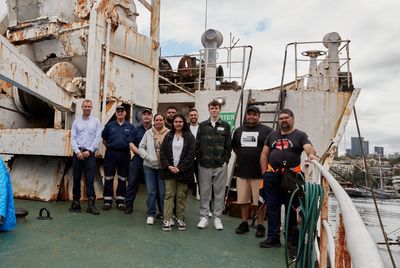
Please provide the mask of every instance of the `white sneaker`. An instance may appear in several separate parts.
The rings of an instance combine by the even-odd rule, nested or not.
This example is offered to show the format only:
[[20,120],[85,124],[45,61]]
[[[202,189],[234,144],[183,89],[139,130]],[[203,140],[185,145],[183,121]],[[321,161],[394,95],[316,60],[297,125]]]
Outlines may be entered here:
[[214,219],[214,226],[216,230],[223,230],[223,226],[220,217],[219,219],[218,217]]
[[149,225],[153,225],[154,223],[154,217],[150,216],[147,217],[147,222],[145,222]]
[[169,225],[172,226],[176,225],[175,224],[174,220],[172,217],[169,221]]
[[209,212],[208,217],[211,218],[213,217],[211,212]]
[[201,217],[200,221],[197,226],[199,228],[203,229],[207,227],[208,225],[208,218],[204,217]]

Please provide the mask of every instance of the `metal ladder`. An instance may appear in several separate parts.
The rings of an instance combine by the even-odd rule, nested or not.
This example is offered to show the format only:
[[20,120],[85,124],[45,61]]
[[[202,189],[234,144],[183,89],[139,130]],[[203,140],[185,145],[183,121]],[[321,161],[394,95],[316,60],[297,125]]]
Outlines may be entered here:
[[264,105],[274,106],[273,109],[260,109],[261,116],[265,114],[268,115],[273,115],[272,119],[266,120],[262,120],[262,118],[261,118],[260,123],[270,126],[272,129],[276,130],[278,127],[277,121],[278,119],[278,113],[282,108],[283,110],[286,94],[286,90],[282,89],[281,89],[277,100],[261,100],[263,101],[256,100],[252,98],[252,90],[250,90],[247,104],[246,109],[246,111],[249,106],[266,106]]

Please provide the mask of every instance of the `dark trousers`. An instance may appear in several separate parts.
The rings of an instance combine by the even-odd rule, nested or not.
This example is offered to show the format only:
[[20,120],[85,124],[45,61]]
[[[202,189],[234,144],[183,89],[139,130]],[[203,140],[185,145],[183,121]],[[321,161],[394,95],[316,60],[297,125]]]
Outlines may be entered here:
[[134,202],[139,188],[139,184],[141,180],[144,180],[143,163],[143,161],[139,159],[134,158],[130,163],[128,179],[128,185],[126,190],[125,203],[127,205],[133,205]]
[[116,191],[116,204],[122,204],[125,202],[126,186],[127,177],[128,177],[130,157],[130,151],[116,151],[107,149],[105,155],[104,163],[105,179],[103,195],[104,199],[104,203],[112,203],[113,197],[113,187],[114,177],[117,171],[118,179],[118,183]]
[[[283,191],[280,186],[281,184],[281,175],[276,173],[271,172],[267,172],[263,174],[264,186],[264,191],[266,202],[267,209],[268,229],[268,239],[275,240],[280,240],[281,211],[282,204],[286,205],[285,206],[285,219],[286,217],[286,213],[288,208],[288,204],[290,200],[291,194]],[[297,227],[296,209],[299,205],[298,197],[296,196],[293,200],[292,207],[288,209],[290,209],[289,225],[288,241],[296,244],[297,236],[298,236]],[[285,223],[286,225],[286,218]]]
[[73,200],[79,200],[81,196],[81,185],[82,171],[86,179],[86,186],[87,196],[90,198],[95,198],[94,184],[94,180],[96,172],[96,161],[95,157],[93,153],[87,158],[83,160],[78,159],[74,152],[73,159]]

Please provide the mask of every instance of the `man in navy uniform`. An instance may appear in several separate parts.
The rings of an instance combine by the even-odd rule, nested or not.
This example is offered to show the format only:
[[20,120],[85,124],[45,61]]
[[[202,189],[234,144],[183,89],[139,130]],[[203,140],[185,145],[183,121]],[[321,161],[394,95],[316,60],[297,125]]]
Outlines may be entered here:
[[128,184],[126,192],[125,203],[126,207],[125,210],[125,214],[131,214],[133,211],[133,204],[135,200],[138,190],[139,183],[141,179],[144,180],[143,164],[143,160],[140,156],[138,150],[139,144],[143,137],[145,132],[151,127],[152,119],[152,111],[146,108],[142,113],[142,123],[133,130],[131,134],[129,144],[130,150],[135,154],[130,163],[128,180]]
[[126,183],[128,177],[130,157],[129,142],[129,138],[134,128],[125,118],[126,114],[125,108],[122,104],[116,107],[116,120],[107,123],[102,133],[103,143],[107,148],[105,154],[104,165],[105,179],[103,196],[104,198],[104,202],[103,209],[108,211],[111,207],[113,199],[113,183],[116,170],[118,177],[118,183],[116,191],[116,202],[118,209],[125,210],[125,205]]

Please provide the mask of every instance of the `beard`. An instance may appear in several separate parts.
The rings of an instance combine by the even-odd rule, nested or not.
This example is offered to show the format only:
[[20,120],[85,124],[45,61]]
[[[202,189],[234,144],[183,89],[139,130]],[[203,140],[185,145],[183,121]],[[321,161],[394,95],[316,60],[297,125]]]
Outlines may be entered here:
[[289,123],[285,122],[284,121],[281,125],[281,129],[285,131],[287,131],[291,129],[291,127]]

